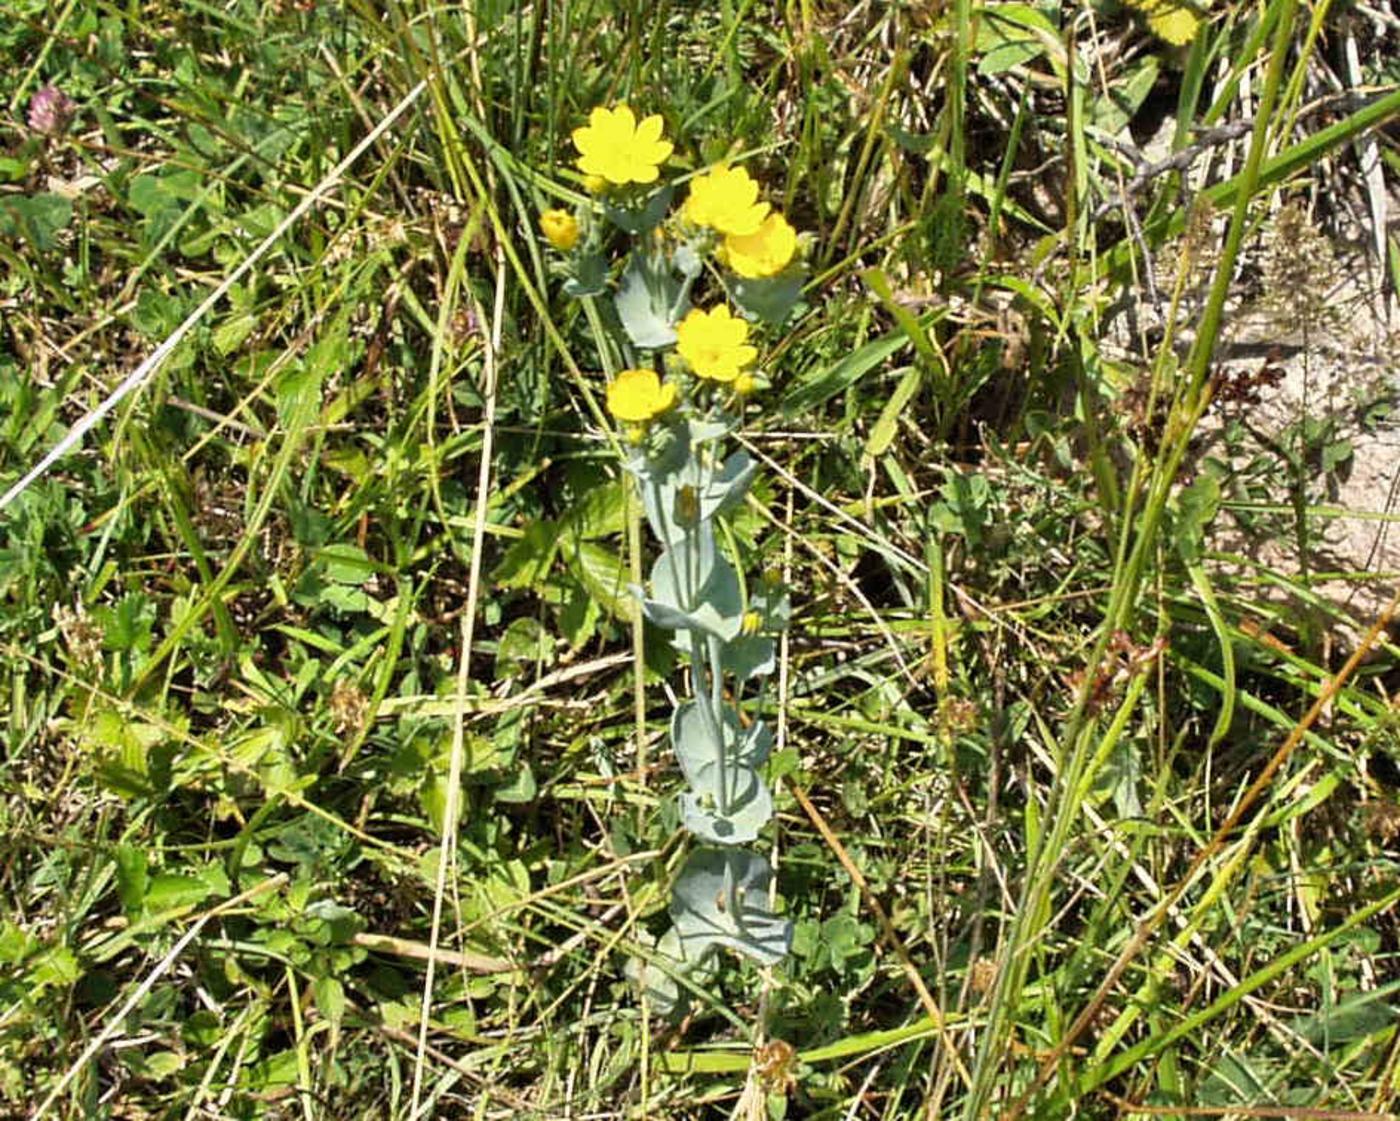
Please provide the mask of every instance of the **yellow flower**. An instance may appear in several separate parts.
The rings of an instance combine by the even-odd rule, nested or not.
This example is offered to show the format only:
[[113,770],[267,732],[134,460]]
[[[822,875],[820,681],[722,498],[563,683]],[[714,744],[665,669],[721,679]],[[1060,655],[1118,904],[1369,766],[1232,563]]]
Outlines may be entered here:
[[743,168],[730,169],[722,165],[693,179],[683,213],[686,219],[696,225],[710,227],[724,234],[744,236],[756,233],[770,209],[768,204],[757,202],[759,186]]
[[586,176],[598,176],[614,185],[654,182],[658,177],[658,166],[672,153],[673,145],[662,139],[663,121],[659,115],[649,116],[639,123],[629,106],[622,104],[612,109],[597,107],[592,110],[587,126],[575,129],[571,135],[580,155],[577,165]]
[[678,352],[698,376],[724,383],[734,382],[743,368],[753,362],[757,355],[757,348],[746,344],[750,325],[743,319],[734,317],[726,305],[719,305],[709,312],[693,308],[676,328]]
[[746,373],[741,373],[735,379],[732,386],[733,390],[737,395],[742,397],[752,395],[758,388],[758,383],[752,374]]
[[656,372],[650,369],[630,369],[622,371],[607,387],[606,396],[608,409],[615,418],[626,423],[645,424],[665,412],[675,403],[677,392],[675,384],[662,384]]
[[1192,41],[1202,20],[1196,11],[1208,6],[1210,0],[1197,0],[1194,5],[1187,0],[1127,0],[1130,6],[1139,10],[1147,17],[1148,24],[1153,33],[1172,45],[1183,46]]
[[571,251],[579,240],[580,232],[579,224],[572,214],[562,209],[551,209],[542,213],[539,220],[542,233],[553,247],[563,252]]
[[725,255],[730,268],[740,276],[750,278],[770,277],[782,271],[794,256],[797,245],[796,232],[780,213],[775,212],[768,215],[756,231],[749,235],[726,235],[724,242]]

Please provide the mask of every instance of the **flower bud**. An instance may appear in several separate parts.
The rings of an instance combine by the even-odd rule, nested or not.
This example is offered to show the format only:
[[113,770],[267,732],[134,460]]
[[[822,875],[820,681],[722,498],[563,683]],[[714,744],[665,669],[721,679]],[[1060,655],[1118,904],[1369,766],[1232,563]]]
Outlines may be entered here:
[[691,526],[699,522],[700,512],[700,503],[698,494],[695,487],[687,484],[681,486],[676,493],[675,502],[674,517],[677,524],[684,526]]
[[544,212],[539,219],[541,231],[551,245],[562,252],[567,252],[573,249],[580,237],[579,224],[572,214],[562,209],[552,209]]

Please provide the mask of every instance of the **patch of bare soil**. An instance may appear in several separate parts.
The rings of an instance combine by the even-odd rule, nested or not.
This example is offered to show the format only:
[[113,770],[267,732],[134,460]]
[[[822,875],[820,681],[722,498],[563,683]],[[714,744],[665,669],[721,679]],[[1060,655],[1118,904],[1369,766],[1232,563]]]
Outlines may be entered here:
[[1218,354],[1219,385],[1246,384],[1259,387],[1232,415],[1226,407],[1208,441],[1243,478],[1274,471],[1275,482],[1284,484],[1294,510],[1272,523],[1276,533],[1263,538],[1247,532],[1242,522],[1222,528],[1223,544],[1297,580],[1364,627],[1387,605],[1400,584],[1400,309],[1384,294],[1376,260],[1361,241],[1341,242],[1320,232],[1298,202],[1279,210],[1256,258],[1258,296],[1237,308],[1226,324]]

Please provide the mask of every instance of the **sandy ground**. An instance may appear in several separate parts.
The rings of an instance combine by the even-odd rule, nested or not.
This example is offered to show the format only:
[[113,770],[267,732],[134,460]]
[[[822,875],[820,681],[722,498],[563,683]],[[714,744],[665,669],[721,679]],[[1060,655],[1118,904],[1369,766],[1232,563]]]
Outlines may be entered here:
[[[1307,571],[1341,574],[1342,578],[1310,580],[1311,589],[1340,607],[1364,629],[1400,589],[1400,343],[1400,313],[1394,301],[1375,298],[1379,278],[1363,252],[1341,253],[1333,244],[1320,240],[1298,247],[1305,259],[1298,287],[1277,285],[1232,315],[1223,335],[1219,366],[1225,378],[1255,376],[1267,366],[1278,380],[1261,390],[1258,402],[1236,411],[1236,418],[1259,435],[1254,452],[1267,455],[1271,445],[1298,454],[1300,425],[1327,426],[1328,434],[1316,441],[1304,472],[1307,503],[1314,509],[1307,520]],[[1293,575],[1302,571],[1296,535],[1290,533],[1254,543],[1254,556],[1271,567]],[[1351,451],[1328,471],[1319,455],[1322,444]],[[1227,518],[1218,523],[1223,547],[1245,544]],[[1236,447],[1231,464],[1245,467],[1247,448]],[[1271,283],[1265,262],[1265,286]]]

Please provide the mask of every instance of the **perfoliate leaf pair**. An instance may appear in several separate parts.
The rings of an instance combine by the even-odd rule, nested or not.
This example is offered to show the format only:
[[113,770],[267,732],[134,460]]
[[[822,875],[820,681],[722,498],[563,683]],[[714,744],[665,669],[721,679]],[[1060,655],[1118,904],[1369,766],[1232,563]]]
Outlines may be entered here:
[[771,795],[758,769],[771,751],[772,735],[761,722],[742,730],[735,710],[725,707],[717,720],[712,720],[705,709],[690,700],[676,708],[671,725],[672,742],[690,789],[682,794],[680,801],[685,827],[705,841],[727,845],[752,842],[774,813]]

